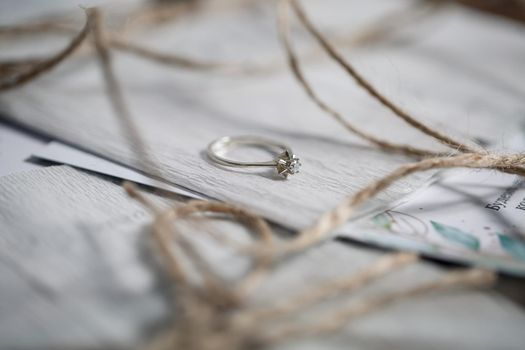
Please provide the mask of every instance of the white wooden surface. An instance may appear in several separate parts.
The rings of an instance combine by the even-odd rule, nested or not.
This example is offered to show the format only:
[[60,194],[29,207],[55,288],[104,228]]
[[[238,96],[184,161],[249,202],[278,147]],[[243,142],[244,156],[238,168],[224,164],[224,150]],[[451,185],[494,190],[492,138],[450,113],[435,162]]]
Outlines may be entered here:
[[[189,72],[156,65],[126,56],[118,55],[115,63],[133,114],[164,175],[168,180],[218,199],[245,205],[276,222],[294,229],[305,227],[319,215],[372,180],[382,176],[408,160],[402,157],[383,154],[363,144],[318,110],[305,96],[286,69],[256,77],[245,77]],[[517,77],[525,68],[516,57],[525,54],[523,29],[495,20],[490,20],[458,10],[450,10],[415,34],[420,36],[413,47],[385,46],[347,53],[359,69],[389,96],[430,124],[439,126],[448,132],[495,142],[498,148],[504,147],[506,135],[524,118],[521,92],[511,93],[501,88],[501,84],[521,89]],[[1,107],[6,118],[126,164],[136,165],[136,157],[131,153],[106,99],[99,70],[93,57],[80,60],[73,59],[54,73],[24,88],[1,96]],[[276,41],[273,11],[270,1],[253,9],[206,15],[196,19],[183,19],[172,26],[166,26],[137,38],[150,46],[184,52],[203,59],[224,60],[262,60],[283,54]],[[335,67],[324,61],[308,67],[308,71],[323,96],[344,111],[348,118],[369,131],[388,139],[436,148],[432,141],[398,121],[360,90]],[[269,137],[289,144],[303,161],[302,172],[286,181],[278,181],[272,171],[251,172],[219,168],[207,160],[204,153],[207,144],[219,136],[253,134]],[[353,30],[368,17],[376,16],[387,2],[377,1],[365,6],[355,2],[331,0],[323,3],[308,1],[308,10],[325,31]],[[400,197],[419,185],[428,176],[419,175],[401,182],[372,202],[378,204]],[[505,82],[500,84],[470,73],[478,70]]]
[[[385,155],[364,146],[320,112],[309,102],[286,70],[261,77],[236,77],[172,70],[118,55],[118,70],[133,112],[167,179],[220,199],[251,206],[255,211],[291,228],[305,227],[319,214],[370,181],[408,160]],[[148,258],[143,255],[148,217],[142,209],[127,198],[121,188],[103,179],[64,167],[55,167],[0,178],[0,348],[36,348],[60,346],[95,346],[136,343],[166,316],[166,298]],[[459,135],[488,139],[504,149],[506,135],[523,121],[525,37],[521,28],[499,20],[486,18],[455,9],[445,12],[432,22],[411,32],[422,37],[411,46],[370,48],[346,53],[361,71],[390,96],[427,121]],[[420,349],[460,348],[465,349],[523,349],[525,316],[521,308],[495,293],[465,290],[403,303],[354,323],[341,335],[291,346],[291,348]],[[105,98],[97,66],[92,59],[70,60],[64,67],[22,89],[0,96],[2,117],[132,166],[136,161],[122,137]],[[275,40],[273,12],[263,4],[258,10],[211,15],[201,19],[187,19],[137,38],[151,45],[208,59],[264,60],[282,54]],[[303,159],[304,169],[288,181],[277,181],[265,173],[248,174],[218,168],[208,163],[202,153],[210,140],[223,135],[251,133],[287,141]],[[281,299],[283,294],[351,272],[378,257],[379,252],[336,242],[329,242],[290,263],[263,286],[257,301]],[[366,129],[394,140],[430,146],[431,142],[397,122],[343,76],[341,72],[324,61],[308,66],[308,71],[323,95]],[[390,1],[306,1],[308,9],[326,32],[351,31],[395,4]],[[373,288],[370,293],[406,286],[441,275],[443,270],[421,262]],[[3,43],[2,58],[18,52],[48,52],[60,47],[61,42],[41,40],[11,47]],[[396,198],[424,181],[424,175],[405,181],[381,197],[376,203]],[[208,254],[228,274],[234,274],[242,266],[211,247]],[[217,229],[234,231],[234,225],[218,224]]]
[[147,323],[155,321],[163,312],[165,305],[154,290],[154,280],[151,273],[142,262],[138,240],[148,216],[135,202],[126,200],[122,190],[111,183],[66,167],[53,167],[2,177],[0,183],[0,225],[1,229],[0,258],[0,348],[33,348],[60,345],[101,345],[103,341],[134,341]]
[[[163,285],[165,281],[153,267],[147,229],[149,215],[126,196],[122,188],[108,181],[64,166],[36,170],[0,178],[0,349],[16,348],[33,349],[61,347],[102,347],[110,345],[124,346],[139,342],[164,320],[169,306]],[[411,300],[393,306],[353,323],[340,335],[289,345],[285,349],[441,349],[445,348],[476,349],[522,349],[524,341],[525,314],[521,308],[492,291],[459,290]],[[259,290],[253,302],[260,304],[277,302],[288,295],[336,277],[348,275],[380,256],[382,252],[333,241],[312,250],[292,261],[276,272]],[[418,263],[365,290],[365,296],[408,287],[440,276],[447,271],[425,263]],[[218,269],[231,276],[242,270],[243,263],[211,244],[206,247],[207,255]],[[209,228],[238,236],[243,234],[241,229],[226,222],[213,222]]]

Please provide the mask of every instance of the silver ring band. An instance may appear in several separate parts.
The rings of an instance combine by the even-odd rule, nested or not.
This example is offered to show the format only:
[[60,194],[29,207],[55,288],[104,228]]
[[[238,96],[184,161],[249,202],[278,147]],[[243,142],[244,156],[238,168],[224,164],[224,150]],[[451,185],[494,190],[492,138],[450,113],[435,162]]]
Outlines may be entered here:
[[[298,158],[294,154],[290,147],[284,144],[263,138],[254,136],[238,136],[234,137],[227,136],[218,139],[209,144],[207,150],[208,157],[215,162],[224,166],[237,167],[275,167],[278,173],[284,177],[299,172],[300,163]],[[223,155],[230,150],[244,146],[250,146],[263,148],[270,151],[274,152],[278,155],[274,160],[261,162],[244,162],[227,158]]]

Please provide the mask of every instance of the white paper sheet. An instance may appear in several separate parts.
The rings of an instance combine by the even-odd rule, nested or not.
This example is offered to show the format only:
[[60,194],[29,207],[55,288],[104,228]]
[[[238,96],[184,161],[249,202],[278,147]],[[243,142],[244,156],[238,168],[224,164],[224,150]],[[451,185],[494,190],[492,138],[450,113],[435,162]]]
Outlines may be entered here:
[[[443,173],[438,181],[393,205],[385,212],[366,218],[348,226],[346,232],[340,236],[405,250],[413,250],[433,257],[465,263],[525,276],[525,178],[514,175],[504,174],[490,170],[481,170],[463,169]],[[509,148],[516,152],[525,152],[525,133],[521,133],[509,140]]]
[[160,181],[129,168],[77,149],[56,141],[52,141],[46,145],[32,152],[32,156],[57,163],[73,166],[77,168],[88,170],[102,174],[107,175],[145,185],[161,189],[185,196],[190,198],[201,199],[206,197],[193,191],[186,190],[178,186],[162,181]]
[[3,176],[37,168],[40,166],[26,161],[31,157],[32,152],[42,147],[47,143],[47,139],[28,134],[17,128],[2,122],[0,122],[0,176]]

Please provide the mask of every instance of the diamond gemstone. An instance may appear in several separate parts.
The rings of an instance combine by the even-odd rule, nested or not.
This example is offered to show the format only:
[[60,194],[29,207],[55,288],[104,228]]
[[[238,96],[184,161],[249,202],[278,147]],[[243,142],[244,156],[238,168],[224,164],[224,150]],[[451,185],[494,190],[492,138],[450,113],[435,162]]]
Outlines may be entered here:
[[298,173],[301,166],[300,160],[294,155],[287,152],[282,152],[277,159],[277,169],[278,173],[286,178],[288,175],[292,175]]
[[301,164],[298,158],[295,157],[291,159],[288,165],[288,169],[290,173],[291,174],[295,174],[299,172],[301,165]]

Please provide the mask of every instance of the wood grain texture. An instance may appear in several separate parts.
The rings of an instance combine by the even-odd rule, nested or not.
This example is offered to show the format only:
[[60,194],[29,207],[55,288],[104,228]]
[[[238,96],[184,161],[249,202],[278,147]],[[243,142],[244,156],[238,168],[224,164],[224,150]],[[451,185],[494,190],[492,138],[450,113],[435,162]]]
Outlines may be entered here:
[[[118,55],[118,76],[123,80],[133,112],[167,179],[218,198],[246,205],[277,222],[293,228],[304,227],[320,213],[371,180],[409,160],[401,157],[388,157],[363,145],[318,111],[309,102],[286,71],[260,77],[239,77],[191,73],[154,65]],[[104,179],[65,167],[53,167],[0,178],[0,348],[73,348],[136,344],[165,318],[167,302],[164,282],[153,268],[146,244],[148,217],[144,210],[128,199],[121,188]],[[503,149],[505,136],[523,120],[524,37],[521,29],[455,9],[443,13],[432,26],[419,27],[401,39],[412,38],[413,46],[378,47],[347,53],[361,71],[390,96],[417,113],[420,117],[453,133],[490,140]],[[401,303],[352,324],[341,335],[289,346],[285,349],[496,349],[521,349],[525,343],[523,310],[495,293],[466,290]],[[24,89],[1,96],[2,117],[132,166],[136,162],[119,130],[103,93],[100,76],[93,59],[71,60],[64,67]],[[235,60],[264,60],[282,54],[276,42],[271,9],[263,5],[253,10],[189,19],[137,38],[149,45],[172,49],[206,59]],[[254,133],[288,142],[303,159],[304,171],[289,181],[277,181],[266,173],[247,174],[218,168],[208,163],[202,153],[209,142],[220,135]],[[268,280],[256,297],[254,303],[274,302],[293,292],[354,271],[376,259],[381,252],[331,241],[290,262]],[[322,61],[307,68],[323,95],[370,131],[395,140],[429,147],[432,142],[406,129],[348,82],[337,69]],[[399,2],[387,1],[329,0],[304,2],[325,31],[352,30]],[[445,271],[429,264],[420,263],[362,292],[368,296],[440,276]],[[241,272],[244,264],[213,246],[206,245],[206,255],[229,278]],[[0,56],[54,50],[62,43],[42,41],[3,46]],[[378,199],[376,204],[395,199],[425,180],[424,176],[408,180]],[[238,235],[245,233],[232,224],[215,221],[210,228]]]
[[[103,348],[141,343],[164,319],[169,306],[165,295],[169,289],[152,262],[152,251],[148,244],[148,215],[124,194],[123,189],[107,180],[63,166],[40,169],[0,178],[0,332],[0,348],[40,349],[45,348]],[[521,349],[524,341],[525,312],[494,292],[462,290],[413,300],[395,305],[355,322],[339,335],[290,345],[279,349],[441,349],[446,348],[477,349]],[[255,296],[253,304],[273,303],[302,290],[329,280],[351,274],[381,256],[383,252],[334,241],[330,241],[291,261],[272,275]],[[354,295],[354,299],[409,287],[438,277],[448,271],[421,261]],[[211,241],[202,239],[197,242],[215,268],[230,279],[243,272],[243,260],[232,256]],[[237,239],[246,233],[242,228],[222,220],[209,222],[209,230],[226,233]],[[192,236],[205,238],[203,227],[191,230]],[[149,196],[161,205],[167,205],[165,200]],[[317,317],[315,312],[305,317]]]
[[139,243],[148,219],[147,213],[132,201],[127,200],[123,190],[114,184],[68,167],[53,167],[2,177],[0,183],[0,311],[0,348],[30,348],[72,345],[90,347],[116,342],[131,344],[139,339],[144,331],[164,314],[166,304],[155,289],[156,282],[154,276],[143,262]]
[[[274,221],[293,229],[304,228],[319,215],[372,180],[382,176],[409,160],[403,157],[387,155],[370,148],[354,138],[315,108],[285,70],[263,76],[239,77],[182,71],[159,66],[127,56],[117,56],[115,63],[134,117],[165,177],[171,181],[214,198],[244,205]],[[446,15],[453,19],[430,35],[420,38],[421,43],[411,47],[379,47],[350,54],[359,69],[385,92],[428,122],[454,134],[478,138],[504,146],[504,138],[523,118],[521,85],[515,86],[515,72],[524,70],[524,66],[511,59],[521,52],[525,38],[515,28],[493,23],[456,9]],[[94,59],[73,60],[53,74],[22,89],[2,96],[3,117],[131,166],[137,162],[120,131],[103,92],[100,73]],[[258,60],[282,54],[275,39],[271,9],[268,4],[255,11],[241,10],[184,21],[177,26],[167,26],[139,38],[150,45],[165,47],[177,42],[177,50],[196,56],[228,61]],[[220,136],[245,134],[266,136],[289,144],[302,159],[303,171],[287,181],[277,180],[273,171],[251,172],[221,168],[209,162],[204,154],[207,144]],[[326,61],[308,67],[309,74],[324,96],[345,111],[348,117],[368,130],[391,140],[432,147],[434,143],[393,118]],[[329,7],[313,3],[308,8],[323,28],[346,28],[349,18],[360,24],[366,16],[355,14],[353,2],[331,0]],[[428,174],[416,176],[401,182],[373,201],[373,205],[383,204],[404,195],[427,179]],[[488,81],[462,68],[461,64],[468,64],[470,70],[485,70],[498,78]],[[373,2],[361,12],[370,15],[379,12],[381,2]],[[487,48],[482,64],[472,63],[473,55]],[[348,9],[345,16],[334,16],[335,5]],[[488,66],[498,61],[498,73]],[[502,90],[497,81],[508,88],[511,92]]]

